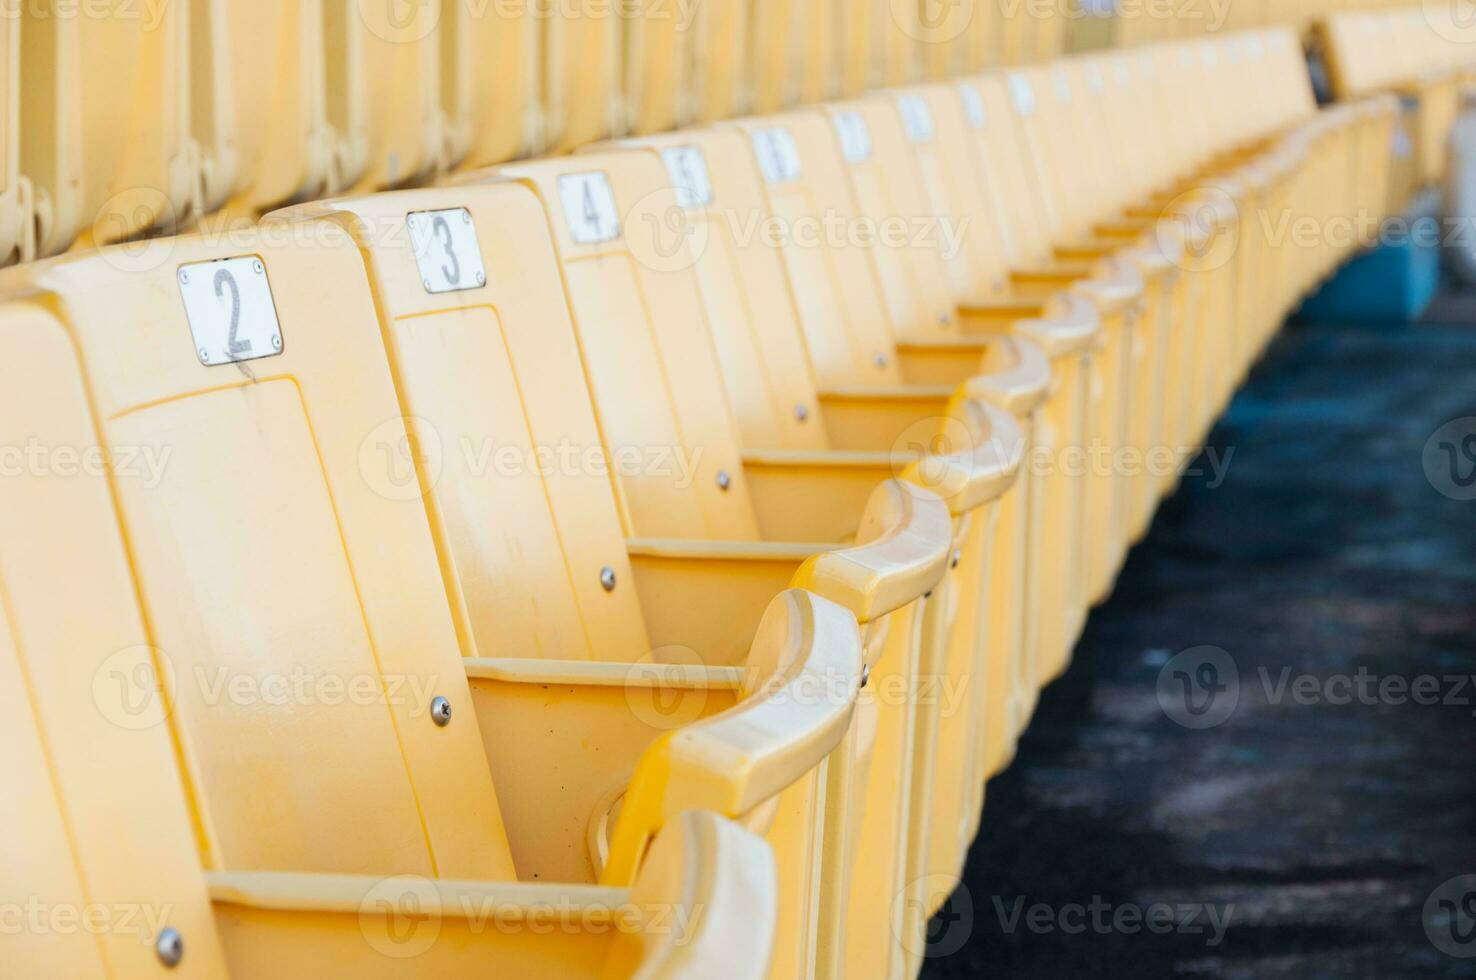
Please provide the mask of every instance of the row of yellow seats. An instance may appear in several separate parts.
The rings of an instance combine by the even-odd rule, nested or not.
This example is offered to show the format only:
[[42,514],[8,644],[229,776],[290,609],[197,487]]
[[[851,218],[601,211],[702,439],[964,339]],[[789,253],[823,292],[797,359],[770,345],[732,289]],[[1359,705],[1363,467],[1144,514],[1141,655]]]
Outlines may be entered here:
[[[29,842],[16,874],[31,895],[163,895],[173,918],[153,943],[28,946],[21,957],[72,974],[144,974],[160,957],[207,975],[519,967],[535,975],[910,976],[919,968],[925,919],[956,881],[989,777],[1006,765],[1042,685],[1064,670],[1089,605],[1105,596],[1130,543],[1285,311],[1355,246],[1273,238],[1267,215],[1330,220],[1382,204],[1391,107],[1383,101],[1316,114],[1295,37],[1271,31],[930,84],[464,176],[459,183],[302,205],[226,235],[153,240],[18,268],[3,276],[8,443],[36,447],[6,502],[0,566],[8,591],[13,742],[28,749],[6,840]],[[307,695],[266,700],[263,681],[305,671],[309,680],[367,678],[376,696],[358,702],[309,682]],[[1069,461],[1095,448],[1175,455],[1163,471]],[[61,606],[76,591],[89,597],[85,624]],[[399,922],[406,888],[422,914]]]
[[1455,8],[1427,5],[1379,13],[1346,13],[1327,18],[1319,24],[1319,36],[1335,98],[1340,100],[1355,99],[1387,91],[1401,96],[1406,102],[1405,155],[1412,157],[1415,187],[1443,182],[1447,168],[1449,134],[1460,110],[1461,92],[1476,81],[1476,27],[1466,22]]
[[1230,2],[1187,0],[1157,4],[1149,0],[1118,0],[1114,7],[1117,42],[1124,44],[1138,44],[1217,33],[1287,26],[1304,38],[1309,36],[1318,22],[1329,15],[1358,11],[1374,11],[1408,7],[1408,0],[1234,0]]
[[1059,12],[990,0],[938,19],[927,0],[701,0],[252,0],[194,0],[157,4],[118,0],[31,0],[0,20],[0,264],[56,254],[77,239],[102,244],[188,227],[221,208],[252,215],[289,201],[421,183],[441,173],[569,148],[622,133],[645,133],[894,84],[1057,54],[1064,36]]

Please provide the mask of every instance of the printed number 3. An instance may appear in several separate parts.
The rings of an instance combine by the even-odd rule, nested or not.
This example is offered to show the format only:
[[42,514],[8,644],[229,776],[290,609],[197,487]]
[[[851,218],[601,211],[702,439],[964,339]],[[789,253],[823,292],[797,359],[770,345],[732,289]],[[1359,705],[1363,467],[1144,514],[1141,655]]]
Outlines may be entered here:
[[453,249],[452,236],[449,225],[443,215],[437,215],[434,220],[433,231],[440,241],[450,262],[450,266],[442,265],[442,271],[448,282],[453,286],[459,284],[461,272],[459,261]]
[[219,269],[216,274],[213,281],[215,295],[223,300],[225,288],[229,288],[231,295],[231,314],[227,340],[227,353],[233,356],[252,352],[251,340],[238,340],[237,335],[239,326],[241,307],[239,287],[233,275],[225,269]]

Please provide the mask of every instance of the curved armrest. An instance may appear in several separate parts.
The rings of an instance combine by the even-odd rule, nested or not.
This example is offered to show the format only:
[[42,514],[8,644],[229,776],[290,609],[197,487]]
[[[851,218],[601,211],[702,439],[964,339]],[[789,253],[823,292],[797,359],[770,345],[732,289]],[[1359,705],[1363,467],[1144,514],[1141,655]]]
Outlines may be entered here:
[[1023,435],[1013,416],[1002,409],[982,401],[962,400],[956,410],[963,418],[974,444],[960,452],[923,456],[910,462],[901,473],[902,479],[933,492],[946,501],[953,515],[961,515],[978,508],[1004,494],[1015,482],[1024,451]]
[[1054,361],[1063,357],[1076,356],[1090,349],[1099,342],[1101,327],[1101,317],[1095,308],[1083,298],[1073,295],[1070,302],[1057,313],[1049,317],[1022,321],[1017,325],[1017,331],[1041,348],[1049,359]]
[[963,384],[963,392],[968,398],[994,404],[1018,418],[1026,416],[1037,407],[1049,394],[1051,378],[1050,364],[1043,349],[1035,343],[1023,338],[1008,338],[999,349],[1008,353],[1013,363],[1008,367],[989,371],[990,366],[986,361],[986,373],[971,378]]
[[874,490],[863,517],[854,546],[815,555],[804,563],[794,578],[794,585],[819,594],[850,609],[862,624],[869,623],[925,595],[933,589],[945,574],[952,544],[952,523],[948,506],[933,493],[895,479],[883,482]]
[[1126,262],[1114,261],[1107,266],[1105,271],[1092,279],[1079,281],[1070,286],[1073,292],[1090,300],[1103,315],[1111,315],[1127,308],[1142,297],[1145,284],[1142,276]]
[[863,659],[857,619],[838,604],[800,590],[789,590],[776,597],[767,611],[752,645],[743,701],[723,713],[663,735],[645,751],[626,792],[601,879],[606,885],[621,885],[633,880],[652,839],[669,820],[685,810],[707,810],[732,818],[740,818],[816,769],[840,742],[850,722],[860,684]]

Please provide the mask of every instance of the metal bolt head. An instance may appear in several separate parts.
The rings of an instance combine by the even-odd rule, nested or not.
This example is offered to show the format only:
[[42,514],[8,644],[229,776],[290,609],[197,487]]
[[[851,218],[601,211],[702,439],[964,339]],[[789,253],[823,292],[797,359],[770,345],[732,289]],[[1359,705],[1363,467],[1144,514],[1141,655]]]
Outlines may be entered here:
[[162,964],[170,968],[177,966],[181,962],[184,952],[184,944],[181,934],[174,927],[167,927],[160,932],[154,946],[156,955]]
[[253,260],[253,269],[256,274],[260,275],[264,275],[264,266],[260,260]]
[[878,352],[875,356],[874,360],[877,367],[880,368],[885,368],[888,363],[888,358],[886,354]]
[[282,340],[280,335],[274,335],[272,338],[271,343],[274,350],[282,350]]
[[430,712],[433,722],[439,727],[445,727],[451,722],[452,708],[448,699],[443,696],[436,696],[431,703]]
[[731,478],[726,470],[721,470],[717,473],[716,482],[720,490],[725,491],[729,490],[731,483]]
[[485,273],[478,271],[475,277],[476,281],[479,286],[485,285],[486,281]]
[[189,272],[185,269],[181,268],[178,273],[179,281],[183,284],[188,284],[189,280]]
[[209,361],[210,357],[209,352],[203,347],[198,350],[200,359],[205,362]]
[[602,586],[607,592],[613,591],[616,585],[616,574],[613,568],[606,566],[601,569],[600,576],[600,581]]
[[426,290],[429,291],[432,289],[432,284],[428,278],[423,280],[423,285]]
[[808,407],[802,403],[795,406],[794,413],[796,419],[802,423],[807,420],[809,413]]

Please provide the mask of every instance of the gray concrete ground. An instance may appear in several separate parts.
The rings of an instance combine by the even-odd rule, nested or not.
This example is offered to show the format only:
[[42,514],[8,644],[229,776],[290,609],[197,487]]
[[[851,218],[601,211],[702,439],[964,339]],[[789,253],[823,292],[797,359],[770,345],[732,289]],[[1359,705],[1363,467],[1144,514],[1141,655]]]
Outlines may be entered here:
[[1162,509],[1149,536],[1132,554],[1113,599],[1094,612],[1069,674],[1047,691],[1013,768],[990,784],[983,823],[960,890],[932,925],[925,977],[1476,977],[1476,942],[1476,876],[1476,827],[1476,504],[1476,480],[1476,296],[1447,294],[1418,326],[1294,325],[1276,342],[1211,438],[1217,452],[1234,451],[1223,485],[1192,479]]

